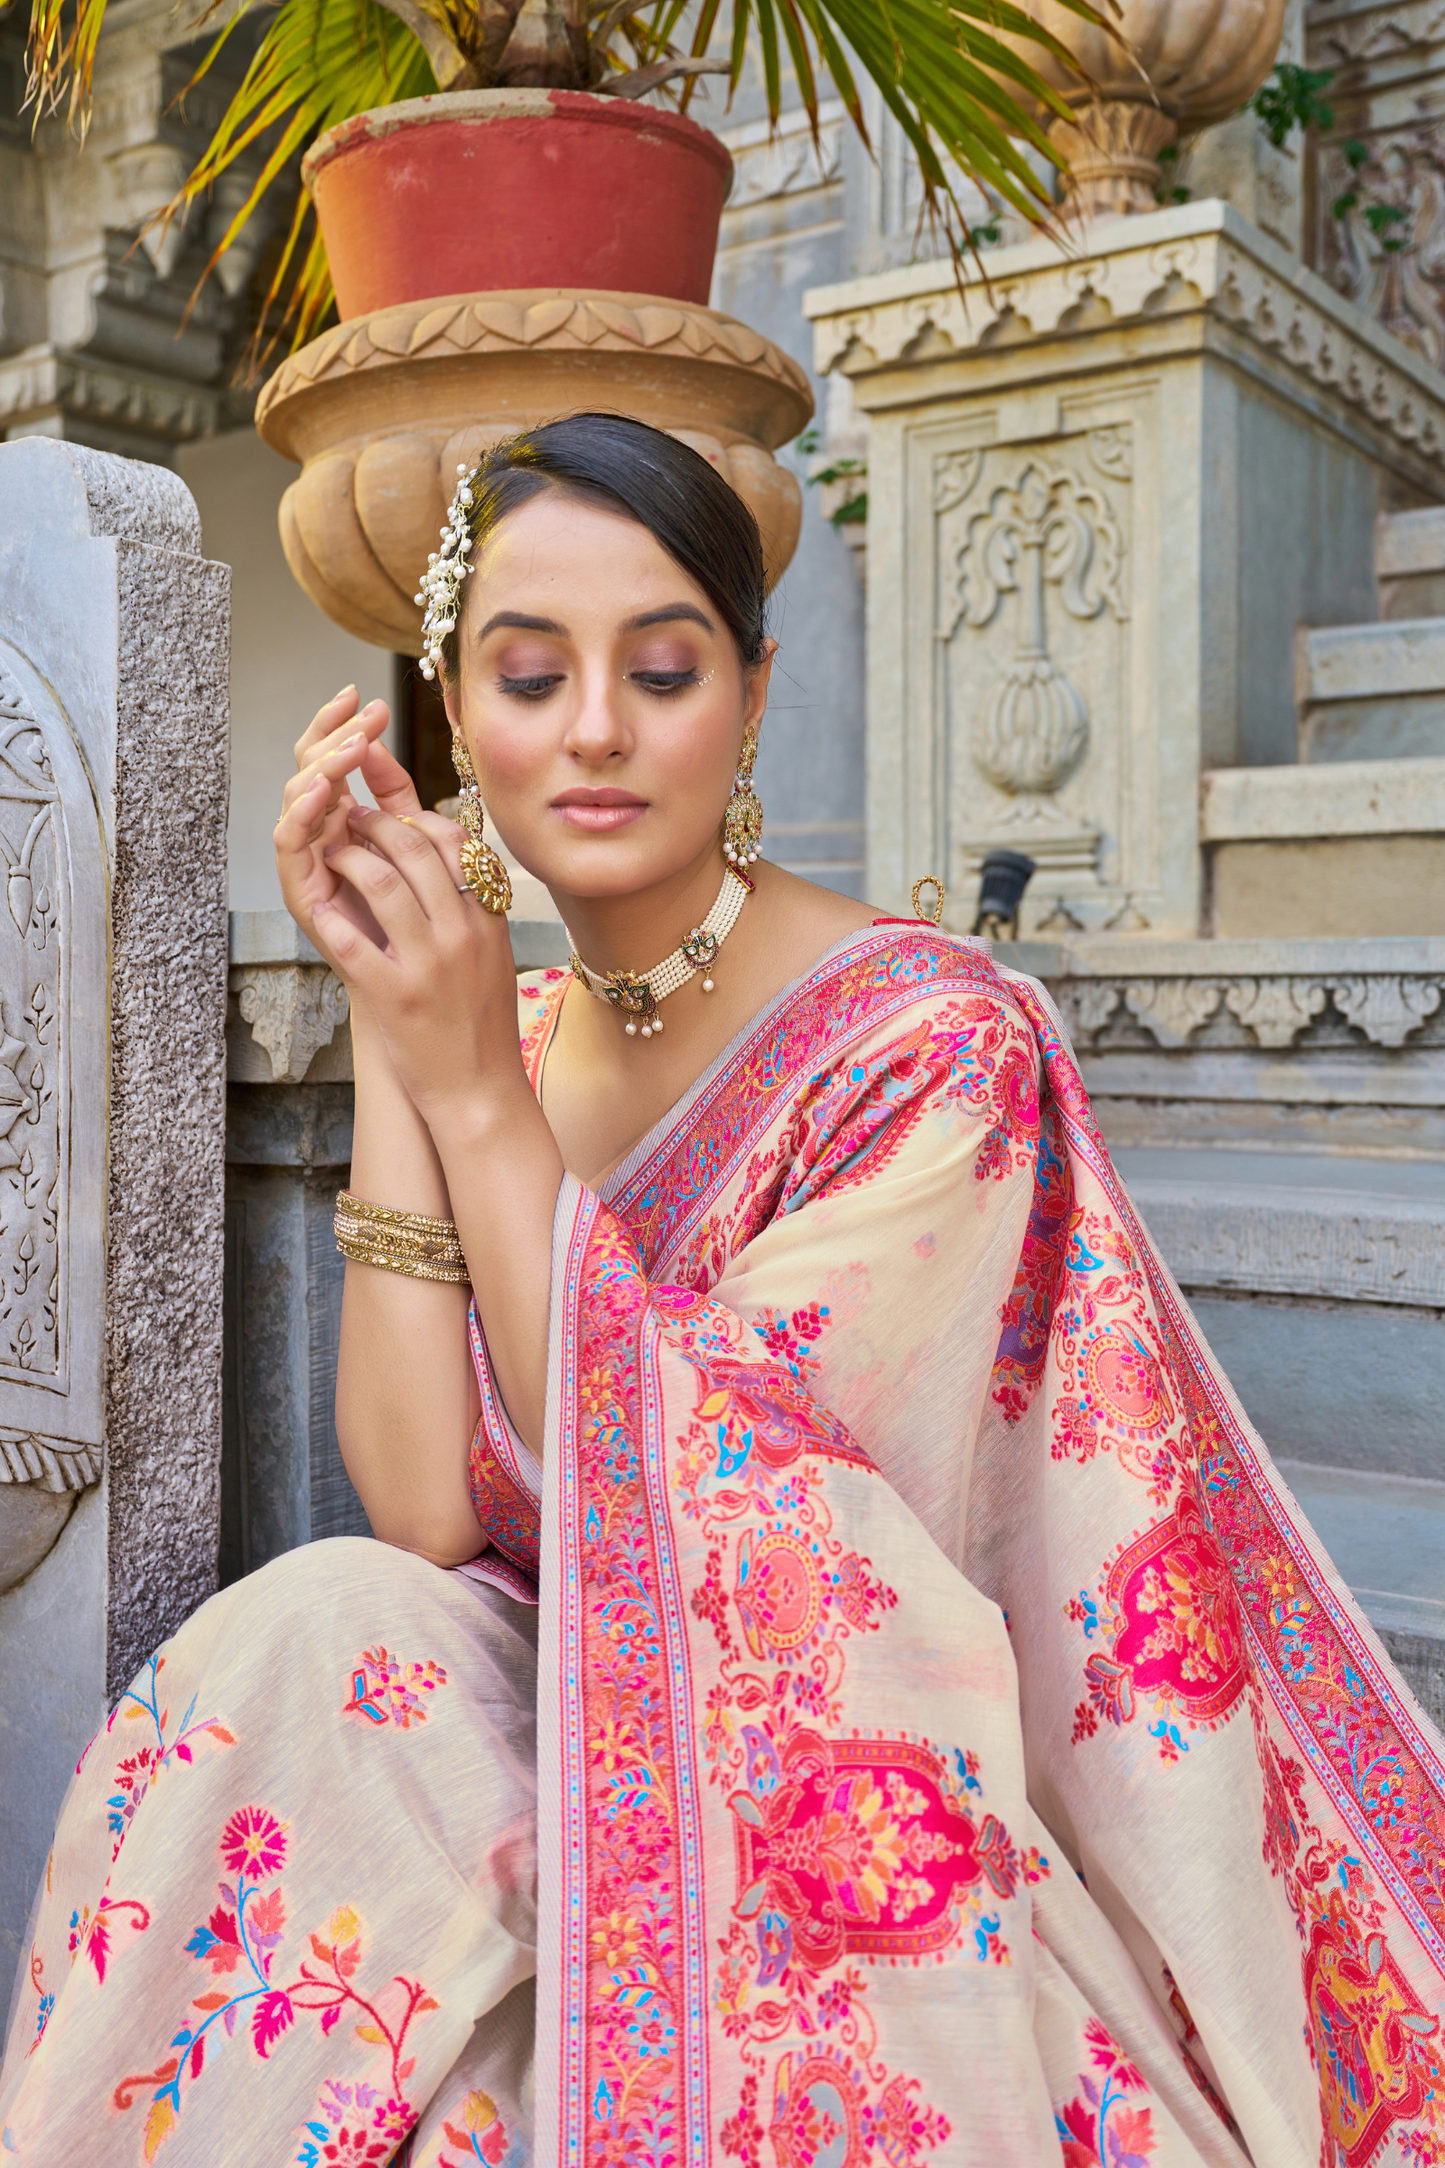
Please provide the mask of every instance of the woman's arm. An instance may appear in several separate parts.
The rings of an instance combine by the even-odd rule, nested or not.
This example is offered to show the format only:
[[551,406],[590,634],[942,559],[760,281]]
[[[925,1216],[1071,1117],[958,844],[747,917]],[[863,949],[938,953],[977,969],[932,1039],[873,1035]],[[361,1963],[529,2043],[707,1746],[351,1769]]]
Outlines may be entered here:
[[[468,1489],[467,1450],[480,1405],[467,1339],[468,1288],[404,1277],[363,1263],[347,1262],[335,1406],[342,1457],[378,1538],[451,1566],[477,1554],[482,1539]],[[350,1183],[355,1194],[374,1203],[445,1218],[451,1214],[447,1183],[429,1132],[396,1074],[365,1001],[353,995],[352,1032],[355,1079],[355,1121]]]
[[[459,888],[459,834],[454,825],[420,811],[410,780],[376,741],[388,720],[379,702],[353,721],[354,694],[324,708],[297,749],[301,772],[288,787],[275,841],[287,906],[347,985],[352,999],[357,1099],[351,1187],[370,1202],[455,1218],[500,1391],[520,1435],[539,1451],[545,1401],[552,1216],[563,1170],[559,1151],[523,1070],[518,1042],[515,974],[506,925]],[[449,1566],[474,1556],[482,1543],[467,1485],[467,1451],[479,1406],[465,1331],[466,1290],[348,1264],[338,1383],[338,1427],[344,1457],[378,1536]],[[358,809],[345,780],[362,772],[384,813]]]

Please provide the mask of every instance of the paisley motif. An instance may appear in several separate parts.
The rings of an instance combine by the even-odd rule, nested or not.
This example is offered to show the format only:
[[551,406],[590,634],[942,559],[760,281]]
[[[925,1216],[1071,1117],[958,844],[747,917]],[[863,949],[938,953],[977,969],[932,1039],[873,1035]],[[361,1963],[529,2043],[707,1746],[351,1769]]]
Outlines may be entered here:
[[934,1750],[904,1739],[829,1739],[814,1730],[799,1730],[778,1757],[753,1746],[753,1790],[733,1794],[740,1889],[735,1916],[748,1921],[766,1913],[776,1916],[772,1934],[788,1933],[795,1961],[816,1972],[848,1955],[907,1961],[938,1954],[959,1938],[966,1895],[986,1883],[999,1899],[1013,1896],[1023,1874],[1019,1856],[1000,1820],[990,1813],[976,1824]]
[[1133,1330],[1114,1322],[1086,1339],[1082,1351],[1082,1375],[1090,1399],[1112,1425],[1137,1441],[1164,1436],[1174,1421],[1176,1413],[1159,1362]]
[[750,1529],[739,1540],[735,1599],[750,1651],[758,1660],[790,1654],[810,1641],[823,1619],[826,1601],[819,1564],[810,1545],[793,1531],[778,1529],[755,1538]]

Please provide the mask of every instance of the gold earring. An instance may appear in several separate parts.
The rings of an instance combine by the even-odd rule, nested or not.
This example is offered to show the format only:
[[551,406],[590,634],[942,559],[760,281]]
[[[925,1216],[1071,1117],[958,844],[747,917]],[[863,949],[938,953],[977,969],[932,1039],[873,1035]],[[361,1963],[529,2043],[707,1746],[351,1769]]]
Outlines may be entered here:
[[483,839],[484,817],[477,779],[468,749],[459,734],[453,734],[452,760],[460,785],[460,821],[467,833],[461,849],[461,868],[466,883],[488,912],[501,916],[511,909],[513,894],[507,867],[498,855]]
[[757,860],[764,818],[763,808],[751,782],[758,749],[757,730],[750,726],[745,733],[737,772],[723,822],[722,843],[725,859],[739,872]]

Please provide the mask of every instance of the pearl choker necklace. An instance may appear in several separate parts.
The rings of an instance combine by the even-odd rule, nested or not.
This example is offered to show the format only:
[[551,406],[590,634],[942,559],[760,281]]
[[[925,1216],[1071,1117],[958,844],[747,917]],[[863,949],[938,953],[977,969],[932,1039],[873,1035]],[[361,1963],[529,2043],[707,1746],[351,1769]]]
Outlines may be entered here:
[[714,990],[711,967],[754,884],[740,868],[728,867],[715,903],[707,915],[659,965],[644,973],[618,971],[606,976],[592,972],[574,951],[569,958],[572,972],[595,998],[603,999],[626,1015],[626,1035],[648,1038],[664,1029],[658,1005],[702,969],[704,994]]

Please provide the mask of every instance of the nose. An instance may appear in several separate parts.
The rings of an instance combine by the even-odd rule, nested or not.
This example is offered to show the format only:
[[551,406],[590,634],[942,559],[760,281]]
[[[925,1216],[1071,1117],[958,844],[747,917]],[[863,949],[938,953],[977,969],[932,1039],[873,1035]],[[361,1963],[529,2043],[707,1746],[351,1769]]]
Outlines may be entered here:
[[586,659],[580,675],[578,700],[567,729],[564,749],[586,765],[599,766],[614,758],[624,758],[632,751],[635,737],[627,717],[626,683],[619,669],[607,658]]

